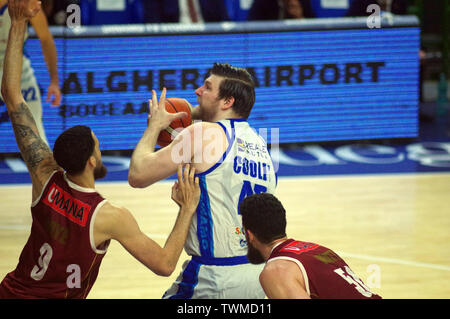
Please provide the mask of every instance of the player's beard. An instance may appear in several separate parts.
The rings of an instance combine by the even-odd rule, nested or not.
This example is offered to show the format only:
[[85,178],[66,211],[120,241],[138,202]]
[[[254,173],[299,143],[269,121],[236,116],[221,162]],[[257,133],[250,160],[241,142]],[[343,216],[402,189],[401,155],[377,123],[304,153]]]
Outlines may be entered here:
[[207,122],[211,122],[215,119],[218,112],[218,105],[212,105],[206,106],[199,101],[199,118],[203,121]]
[[93,172],[94,176],[94,180],[96,180],[101,179],[105,177],[107,173],[107,169],[105,165],[101,162],[100,161],[100,165],[95,168]]
[[247,257],[248,259],[251,264],[261,264],[265,262],[265,260],[261,253],[248,241],[247,240],[248,248]]

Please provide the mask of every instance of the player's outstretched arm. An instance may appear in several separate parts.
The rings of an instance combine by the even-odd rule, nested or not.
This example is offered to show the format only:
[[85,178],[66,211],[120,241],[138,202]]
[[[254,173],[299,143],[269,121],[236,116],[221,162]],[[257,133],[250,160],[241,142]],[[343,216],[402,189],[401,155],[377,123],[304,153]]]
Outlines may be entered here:
[[57,166],[53,158],[51,151],[47,145],[40,137],[33,117],[22,95],[20,86],[22,65],[23,48],[24,36],[27,25],[27,21],[37,13],[40,9],[40,2],[36,0],[9,0],[8,3],[11,20],[11,25],[6,52],[4,60],[3,73],[1,92],[8,110],[9,115],[16,138],[17,144],[30,173],[33,185],[33,201],[40,195],[43,186],[51,173]]
[[[50,78],[50,84],[47,91],[47,95],[46,102],[52,102],[52,106],[59,106],[61,102],[61,92],[59,86],[59,80],[57,66],[57,52],[53,36],[50,31],[48,26],[48,22],[46,17],[43,11],[40,11],[37,15],[30,20],[31,23],[37,35],[40,40],[42,51],[47,67]],[[54,98],[51,100],[52,96]]]
[[176,221],[172,231],[165,243],[164,247],[162,247],[142,232],[133,216],[127,209],[115,207],[110,204],[106,204],[101,208],[95,221],[94,230],[94,240],[97,246],[109,239],[114,239],[120,242],[125,249],[137,259],[155,273],[162,276],[169,276],[173,273],[184,246],[192,218],[196,210],[200,197],[200,190],[198,178],[194,178],[195,170],[186,165],[184,173],[180,165],[178,172],[178,180],[172,189],[172,198],[180,207]]
[[262,287],[269,299],[311,299],[306,290],[303,276],[298,266],[294,262],[285,260],[276,260],[268,262],[260,275],[259,279]]

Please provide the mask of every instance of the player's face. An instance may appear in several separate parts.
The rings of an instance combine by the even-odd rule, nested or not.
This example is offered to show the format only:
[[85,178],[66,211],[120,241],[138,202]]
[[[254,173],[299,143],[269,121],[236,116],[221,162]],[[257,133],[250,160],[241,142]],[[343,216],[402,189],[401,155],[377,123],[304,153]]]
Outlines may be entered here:
[[219,93],[219,87],[223,77],[212,75],[205,80],[204,84],[195,91],[199,105],[200,111],[200,118],[204,121],[214,121],[218,112],[220,108],[221,102],[218,97]]
[[94,178],[95,180],[100,179],[106,176],[107,172],[107,168],[106,167],[103,163],[101,159],[101,153],[99,147],[99,142],[97,138],[93,132],[92,131],[92,135],[95,143],[94,152],[93,156],[95,157],[97,165],[96,166],[93,173],[94,174]]
[[284,4],[286,12],[287,12],[288,18],[294,19],[298,19],[303,17],[303,9],[301,5],[298,0],[284,0]]

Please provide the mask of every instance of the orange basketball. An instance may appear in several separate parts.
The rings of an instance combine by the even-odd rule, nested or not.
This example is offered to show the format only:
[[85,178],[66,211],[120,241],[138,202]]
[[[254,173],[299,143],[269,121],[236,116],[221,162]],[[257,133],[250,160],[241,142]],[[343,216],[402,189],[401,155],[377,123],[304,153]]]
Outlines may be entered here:
[[161,131],[159,135],[156,143],[162,147],[169,145],[174,138],[176,137],[177,133],[176,128],[184,128],[192,124],[191,114],[192,106],[187,100],[181,98],[171,97],[166,98],[165,107],[167,112],[172,113],[183,112],[187,112],[188,116],[181,119],[175,120],[171,123],[169,127]]

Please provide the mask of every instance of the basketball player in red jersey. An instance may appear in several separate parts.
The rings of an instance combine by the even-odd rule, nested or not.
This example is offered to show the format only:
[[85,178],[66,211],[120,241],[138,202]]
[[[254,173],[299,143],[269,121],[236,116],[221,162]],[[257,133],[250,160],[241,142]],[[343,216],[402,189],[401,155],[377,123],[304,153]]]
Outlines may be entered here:
[[100,265],[111,239],[117,240],[137,259],[158,275],[169,276],[175,268],[188,233],[188,229],[200,197],[198,179],[194,180],[195,170],[186,165],[185,169],[178,167],[178,180],[172,188],[172,199],[179,205],[180,209],[175,225],[163,248],[142,232],[132,215],[127,209],[115,206],[102,197],[95,189],[95,179],[105,176],[106,168],[102,163],[98,140],[92,131],[86,126],[76,126],[63,132],[55,142],[53,154],[39,135],[36,124],[22,95],[20,85],[23,41],[27,20],[36,14],[40,8],[40,3],[36,0],[9,0],[9,12],[12,21],[5,58],[2,86],[1,91],[8,110],[20,152],[28,168],[32,182],[32,199],[31,210],[33,219],[30,236],[20,256],[19,262],[15,270],[6,275],[0,285],[0,298],[86,298],[96,279]]
[[288,239],[285,232],[286,226],[285,209],[276,197],[267,193],[262,193],[249,196],[240,204],[239,209],[242,215],[244,229],[248,245],[248,258],[251,263],[258,264],[267,262],[259,278],[262,286],[268,298],[286,299],[382,299],[379,295],[372,293],[369,289],[352,271],[342,258],[331,250],[318,244]]

